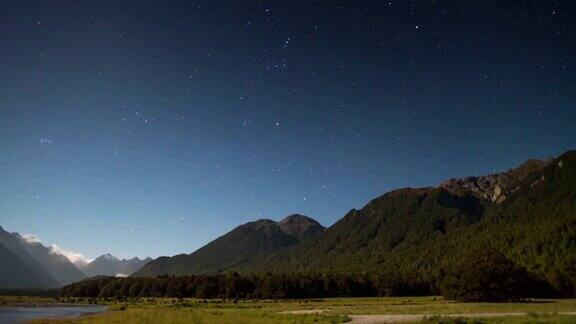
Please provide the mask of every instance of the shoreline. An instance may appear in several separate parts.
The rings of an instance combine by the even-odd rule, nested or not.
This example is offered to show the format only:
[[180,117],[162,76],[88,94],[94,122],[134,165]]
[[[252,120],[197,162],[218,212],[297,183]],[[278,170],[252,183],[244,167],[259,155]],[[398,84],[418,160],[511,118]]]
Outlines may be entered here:
[[0,308],[13,308],[17,307],[30,308],[45,308],[68,307],[101,307],[107,305],[91,304],[84,304],[64,302],[54,302],[42,301],[36,302],[24,301],[20,302],[16,301],[10,301],[8,302],[0,302]]

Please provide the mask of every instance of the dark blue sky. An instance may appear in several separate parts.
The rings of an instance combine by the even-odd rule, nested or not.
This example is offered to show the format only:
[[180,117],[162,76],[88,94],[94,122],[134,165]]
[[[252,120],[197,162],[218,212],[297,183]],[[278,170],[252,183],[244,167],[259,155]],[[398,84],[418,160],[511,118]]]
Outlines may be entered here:
[[170,255],[190,252],[241,223],[260,218],[279,219],[295,211],[315,218],[329,226],[352,208],[362,207],[368,200],[397,187],[433,186],[448,178],[506,170],[531,157],[543,158],[576,148],[576,3],[570,1],[416,1],[210,1],[1,1],[0,10],[0,225],[12,231],[37,234],[46,242],[93,257],[108,251],[121,257]]

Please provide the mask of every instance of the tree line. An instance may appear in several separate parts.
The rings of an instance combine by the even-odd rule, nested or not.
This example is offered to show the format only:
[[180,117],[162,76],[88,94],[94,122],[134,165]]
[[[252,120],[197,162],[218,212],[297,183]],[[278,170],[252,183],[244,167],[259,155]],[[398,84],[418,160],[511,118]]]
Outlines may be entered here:
[[528,297],[553,297],[556,293],[546,282],[533,278],[525,269],[510,261],[497,251],[483,250],[472,253],[469,258],[464,260],[461,266],[451,269],[435,282],[426,282],[416,277],[401,277],[397,275],[373,274],[276,274],[269,273],[244,275],[234,272],[216,275],[165,276],[136,278],[96,277],[71,284],[62,288],[59,294],[63,297],[119,298],[158,297],[212,299],[278,299],[385,296],[410,296],[439,294],[449,298],[465,301],[505,301],[516,300]]
[[100,277],[85,280],[65,286],[60,291],[61,297],[90,297],[111,298],[160,297],[214,299],[276,299],[383,296],[390,295],[427,295],[431,294],[429,286],[421,283],[406,283],[390,285],[390,281],[383,278],[377,279],[372,276],[364,275],[318,274],[305,275],[301,274],[288,275],[284,274],[262,274],[242,275],[236,272],[231,272],[226,274],[212,275],[166,276],[136,278]]

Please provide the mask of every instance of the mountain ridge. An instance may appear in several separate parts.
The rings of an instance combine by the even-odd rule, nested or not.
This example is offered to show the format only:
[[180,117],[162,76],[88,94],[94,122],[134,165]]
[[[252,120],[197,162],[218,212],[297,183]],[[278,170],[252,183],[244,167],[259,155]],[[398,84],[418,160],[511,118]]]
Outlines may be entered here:
[[[0,226],[0,258],[3,262],[0,266],[0,288],[56,288],[94,276],[105,275],[114,275],[127,276],[136,271],[153,259],[149,258],[141,259],[135,257],[131,259],[120,259],[108,253],[81,267],[77,266],[65,256],[60,254],[51,247],[44,246],[41,242],[23,236],[16,232],[12,233],[6,231]],[[99,261],[92,266],[88,266],[97,260]],[[88,273],[83,272],[87,266]],[[102,260],[106,265],[99,264]]]
[[128,259],[120,259],[110,253],[106,253],[93,260],[93,261],[83,266],[81,269],[87,276],[91,277],[104,275],[107,276],[127,276],[135,272],[153,259],[149,257],[142,259],[135,257]]
[[[434,187],[394,189],[373,199],[360,209],[352,209],[327,229],[310,217],[298,214],[289,215],[279,221],[260,219],[240,225],[190,254],[181,254],[169,257],[121,260],[110,254],[104,254],[95,260],[119,263],[133,261],[150,261],[133,273],[134,277],[164,275],[213,274],[234,271],[242,273],[377,273],[383,277],[395,278],[389,282],[405,282],[409,285],[429,284],[433,291],[446,269],[453,268],[468,251],[480,246],[494,249],[568,296],[576,289],[576,212],[576,151],[568,151],[556,158],[543,160],[531,159],[508,171],[479,176],[450,179]],[[0,244],[0,257],[20,265],[27,263],[14,257],[13,253]],[[16,245],[13,240],[0,235],[0,243],[11,242]],[[24,269],[34,281],[36,270]],[[104,275],[128,274],[115,270]]]
[[576,258],[576,151],[569,151],[524,176],[517,184],[517,189],[500,202],[480,198],[472,193],[455,195],[442,187],[395,190],[374,199],[359,210],[352,210],[318,237],[282,252],[257,260],[248,267],[234,267],[228,271],[285,273],[304,272],[343,272],[350,273],[377,272],[392,277],[404,276],[407,281],[435,284],[445,270],[454,267],[466,252],[480,246],[495,248],[520,265],[527,268],[531,274],[548,282],[559,291],[564,291],[568,296],[576,285],[575,270]]
[[32,267],[16,254],[2,244],[0,244],[0,288],[54,288],[53,284],[49,281],[47,283],[45,276],[36,269]]
[[160,257],[150,262],[140,270],[133,274],[133,276],[146,276],[162,274],[185,274],[189,273],[204,274],[219,272],[225,269],[243,264],[249,263],[255,258],[269,254],[290,246],[295,245],[302,241],[319,234],[325,229],[322,225],[310,217],[293,213],[278,222],[268,219],[260,219],[242,224],[212,241],[190,254],[181,254],[170,257]]
[[482,199],[489,200],[493,202],[500,203],[504,201],[508,195],[514,193],[518,188],[519,183],[527,176],[545,167],[553,161],[552,157],[545,160],[529,159],[516,168],[501,172],[480,176],[473,176],[462,178],[453,178],[446,181],[437,186],[445,189],[455,195],[459,195],[468,193]]
[[[55,276],[50,273],[46,267],[33,257],[29,253],[20,237],[8,232],[4,229],[0,229],[0,245],[4,248],[3,250],[4,258],[9,262],[13,263],[22,273],[24,279],[18,280],[19,284],[24,286],[17,288],[29,287],[33,287],[38,284],[40,288],[54,288],[61,285],[58,281]],[[9,282],[11,279],[3,279],[10,276],[11,271],[4,269],[4,271],[0,272],[0,277],[3,277],[2,282]],[[29,283],[25,278],[29,279]],[[10,263],[6,263],[8,266]]]
[[[194,264],[182,265],[188,255],[160,258],[161,262],[152,262],[135,275],[220,273],[228,271],[237,271],[241,273],[265,272],[280,273],[315,272],[328,273],[333,272],[354,273],[375,272],[392,277],[402,277],[413,284],[425,282],[434,286],[444,270],[453,267],[468,250],[482,246],[495,248],[512,260],[527,268],[532,274],[544,279],[560,291],[569,291],[576,286],[576,281],[570,274],[576,270],[572,268],[576,260],[576,241],[576,151],[569,151],[554,159],[529,160],[510,170],[490,175],[449,180],[435,187],[395,189],[373,199],[360,209],[353,209],[319,235],[240,262],[225,264],[221,267],[203,268],[211,271],[197,272]],[[197,251],[207,249],[214,253],[220,252],[209,248],[212,242]],[[200,264],[207,261],[198,256],[193,261]],[[235,229],[249,228],[252,221]],[[260,222],[271,227],[272,222]]]
[[80,269],[65,256],[57,253],[50,248],[45,246],[39,242],[32,242],[28,241],[17,233],[12,233],[21,240],[27,252],[44,266],[56,279],[60,285],[64,285],[84,279],[86,276]]

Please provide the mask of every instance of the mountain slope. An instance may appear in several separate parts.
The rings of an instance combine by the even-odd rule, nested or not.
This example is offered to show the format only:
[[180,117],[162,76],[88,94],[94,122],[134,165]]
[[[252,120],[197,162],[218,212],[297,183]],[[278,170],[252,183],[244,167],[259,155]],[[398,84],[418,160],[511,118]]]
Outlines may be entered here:
[[132,276],[151,276],[165,274],[181,275],[186,274],[200,274],[217,273],[242,264],[248,264],[256,258],[271,254],[284,248],[295,245],[302,241],[321,233],[325,229],[320,224],[311,218],[300,215],[290,215],[278,223],[272,220],[263,219],[241,225],[224,235],[209,243],[193,253],[188,255],[183,254],[172,257],[161,257],[149,263]]
[[[278,223],[268,220],[262,220],[242,225],[191,254],[160,258],[150,263],[134,275],[141,276],[215,273],[234,270],[245,273],[261,272],[284,273],[364,273],[378,276],[382,282],[426,287],[422,291],[436,290],[446,271],[457,266],[469,251],[480,248],[493,248],[567,296],[572,296],[576,288],[576,151],[570,151],[556,159],[530,160],[514,169],[491,175],[450,180],[436,187],[394,190],[371,201],[360,210],[352,210],[332,226],[306,239],[299,239],[307,230],[306,219],[301,219],[302,224],[292,224],[291,219]],[[400,289],[396,286],[389,289]]]
[[45,277],[6,247],[0,244],[0,288],[44,288],[53,287],[52,283],[47,283]]
[[18,234],[13,234],[20,238],[24,247],[28,253],[48,270],[58,281],[60,285],[64,285],[84,279],[86,276],[80,269],[64,256],[59,254],[54,253],[51,249],[38,242],[29,242],[20,237]]
[[[473,196],[460,197],[452,195],[445,190],[429,188],[431,189],[401,189],[393,191],[373,200],[360,210],[351,210],[342,219],[326,230],[324,234],[276,255],[260,260],[251,265],[252,269],[264,271],[268,269],[274,272],[294,271],[301,272],[353,272],[376,271],[386,265],[387,254],[421,245],[427,241],[451,231],[468,226],[478,221],[487,206],[486,203]],[[246,271],[251,270],[245,267],[237,269]],[[392,271],[397,267],[390,264]]]
[[89,277],[102,275],[111,276],[127,276],[138,270],[150,261],[151,261],[151,258],[142,259],[142,260],[136,257],[128,260],[124,259],[120,260],[111,254],[104,254],[86,265],[82,269]]
[[[28,253],[19,237],[6,231],[0,226],[0,245],[3,249],[2,254],[2,258],[6,263],[2,264],[3,271],[0,272],[0,281],[9,285],[25,285],[22,287],[47,288],[52,288],[61,286],[58,280],[39,262]],[[12,276],[13,271],[20,275]]]
[[[259,271],[284,272],[335,272],[378,273],[385,276],[406,277],[409,281],[434,284],[443,271],[455,265],[466,252],[480,246],[491,246],[496,248],[512,260],[528,268],[530,272],[546,280],[558,290],[566,292],[573,291],[576,286],[576,151],[571,151],[554,160],[540,162],[531,161],[514,170],[488,177],[499,181],[489,181],[485,178],[454,180],[450,186],[442,185],[436,188],[404,189],[393,191],[373,200],[360,210],[353,210],[319,236],[271,256],[259,259],[252,263],[231,268],[245,272]],[[500,186],[503,199],[493,196],[496,186]],[[469,182],[483,185],[466,185]]]

